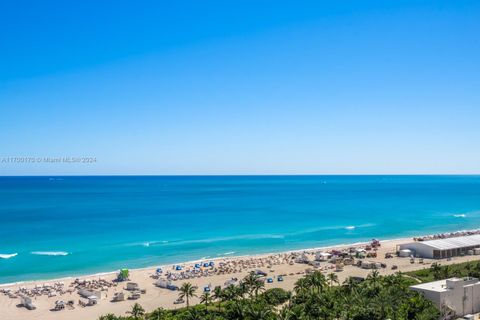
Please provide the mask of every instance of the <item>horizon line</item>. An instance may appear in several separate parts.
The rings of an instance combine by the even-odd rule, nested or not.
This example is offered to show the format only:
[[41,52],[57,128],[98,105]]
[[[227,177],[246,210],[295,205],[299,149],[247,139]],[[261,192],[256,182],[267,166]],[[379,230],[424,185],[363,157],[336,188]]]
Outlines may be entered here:
[[67,174],[63,175],[59,174],[47,175],[42,174],[34,175],[0,175],[0,178],[9,177],[257,177],[257,176],[261,177],[290,176],[294,177],[296,176],[300,177],[311,176],[480,176],[480,173],[328,173],[324,174],[318,173],[292,174],[285,173],[273,174],[266,173],[268,174],[87,174],[83,175],[75,174]]

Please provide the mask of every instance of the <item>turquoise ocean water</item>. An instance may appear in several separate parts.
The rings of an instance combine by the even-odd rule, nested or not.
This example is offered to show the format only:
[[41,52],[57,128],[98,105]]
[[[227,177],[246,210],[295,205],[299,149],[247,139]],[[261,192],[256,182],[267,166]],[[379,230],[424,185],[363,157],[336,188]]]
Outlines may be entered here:
[[136,268],[206,258],[272,252],[364,241],[374,238],[386,239],[448,231],[480,228],[480,176],[227,176],[191,177],[137,177],[0,177],[0,283],[78,275],[110,271],[123,267]]

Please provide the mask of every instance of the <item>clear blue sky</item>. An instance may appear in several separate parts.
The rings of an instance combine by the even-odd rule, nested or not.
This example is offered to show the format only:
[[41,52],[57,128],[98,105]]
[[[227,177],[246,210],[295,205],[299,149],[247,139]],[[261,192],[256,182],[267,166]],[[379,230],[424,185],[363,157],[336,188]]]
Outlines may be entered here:
[[480,173],[480,1],[367,1],[127,1],[3,1],[0,5],[0,159],[7,157],[96,157],[96,164],[42,163],[0,163],[0,175],[57,174],[165,174],[426,173]]

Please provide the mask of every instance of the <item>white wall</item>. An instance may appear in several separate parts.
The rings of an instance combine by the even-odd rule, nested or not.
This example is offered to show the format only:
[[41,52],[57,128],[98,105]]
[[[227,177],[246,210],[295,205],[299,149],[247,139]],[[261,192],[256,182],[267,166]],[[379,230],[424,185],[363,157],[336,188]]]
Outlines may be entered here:
[[433,258],[433,248],[424,244],[421,242],[413,242],[411,243],[403,244],[399,245],[400,249],[409,249],[413,251],[415,256],[417,256],[425,258]]

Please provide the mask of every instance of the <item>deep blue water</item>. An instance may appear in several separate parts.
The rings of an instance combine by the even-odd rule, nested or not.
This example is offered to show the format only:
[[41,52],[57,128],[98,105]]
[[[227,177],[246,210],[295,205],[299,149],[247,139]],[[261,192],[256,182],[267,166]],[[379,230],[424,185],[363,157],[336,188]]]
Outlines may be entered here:
[[[363,241],[373,238],[385,239],[455,230],[480,228],[480,176],[268,176],[142,177],[0,177],[0,255],[18,253],[16,257],[0,259],[0,283],[111,271],[123,267],[142,267],[233,254],[262,253]],[[46,252],[65,252],[69,255],[44,255]]]

